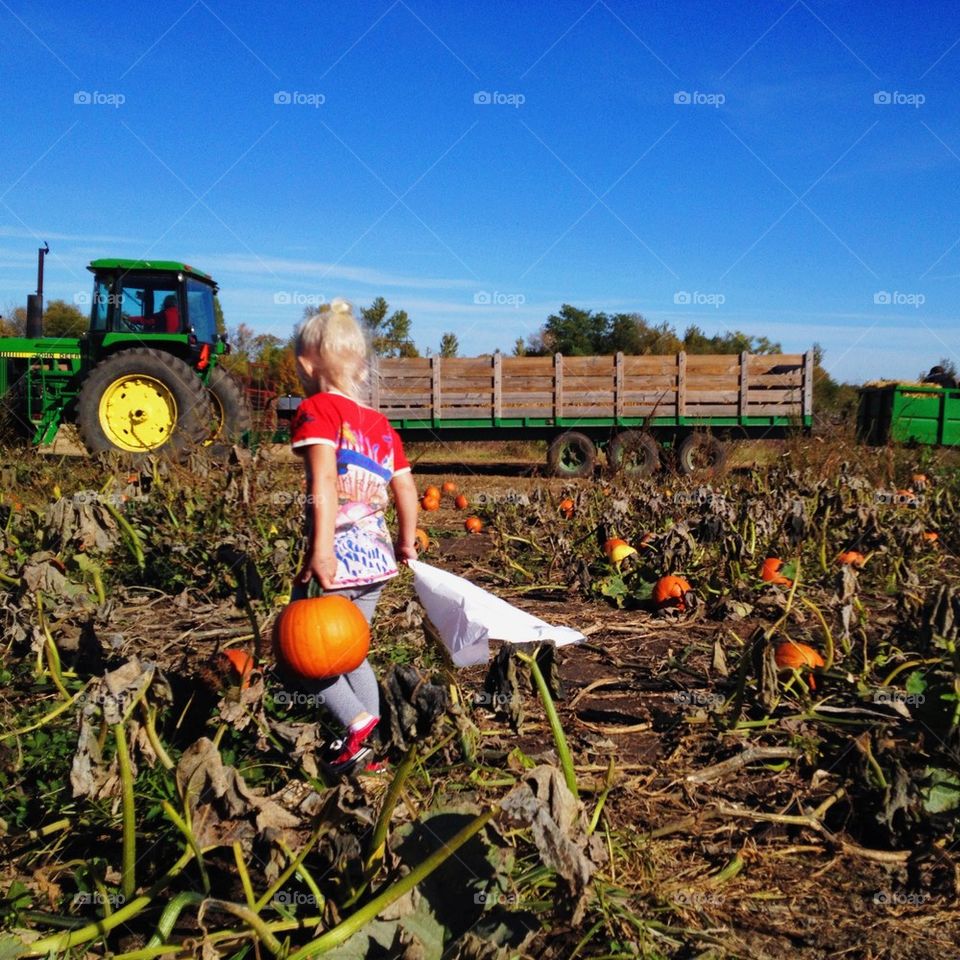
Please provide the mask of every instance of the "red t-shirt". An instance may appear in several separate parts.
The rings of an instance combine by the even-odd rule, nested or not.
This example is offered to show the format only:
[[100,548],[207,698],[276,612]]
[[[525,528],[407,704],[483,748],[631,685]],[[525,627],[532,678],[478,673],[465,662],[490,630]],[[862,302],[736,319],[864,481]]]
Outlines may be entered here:
[[[338,563],[335,581],[337,588],[380,582],[397,574],[397,565],[384,513],[389,502],[388,485],[393,476],[411,471],[399,437],[382,414],[337,392],[314,394],[300,404],[291,424],[291,446],[300,453],[309,444],[326,444],[336,449],[338,509],[335,523],[334,548]],[[312,513],[308,508],[307,517],[311,523]]]

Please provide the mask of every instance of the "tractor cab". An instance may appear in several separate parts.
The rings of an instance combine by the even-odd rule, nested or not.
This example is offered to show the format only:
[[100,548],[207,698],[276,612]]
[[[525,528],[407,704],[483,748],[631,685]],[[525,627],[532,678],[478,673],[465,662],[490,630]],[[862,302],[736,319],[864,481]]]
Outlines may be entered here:
[[184,338],[181,342],[188,344],[190,353],[208,355],[218,339],[213,301],[218,288],[210,276],[188,265],[179,262],[114,259],[102,259],[91,262],[87,268],[95,275],[89,331],[89,338],[104,338],[102,346],[114,345],[120,337],[133,335],[139,340],[155,336]]

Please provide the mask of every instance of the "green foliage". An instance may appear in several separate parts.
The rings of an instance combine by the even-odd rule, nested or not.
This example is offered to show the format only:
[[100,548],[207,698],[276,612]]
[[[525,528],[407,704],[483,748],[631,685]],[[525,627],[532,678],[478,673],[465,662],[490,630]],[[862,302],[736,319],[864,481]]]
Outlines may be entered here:
[[708,336],[697,325],[689,326],[681,338],[669,323],[652,324],[639,313],[619,313],[610,315],[564,304],[557,313],[549,316],[543,328],[524,342],[518,339],[514,347],[514,355],[542,356],[558,353],[568,356],[605,355],[621,352],[630,355],[668,355],[683,351],[695,354],[728,354],[746,352],[757,354],[773,354],[782,352],[781,345],[764,337],[756,337],[737,330]]
[[374,353],[382,357],[419,357],[419,352],[410,338],[411,321],[406,311],[398,310],[389,313],[389,305],[383,297],[377,297],[369,306],[360,310],[363,325],[368,333]]
[[58,337],[78,337],[88,329],[89,323],[88,318],[77,307],[62,300],[54,300],[48,303],[43,318],[45,336]]
[[452,332],[447,332],[442,335],[440,343],[439,356],[443,358],[454,358],[458,356],[459,344],[456,334]]

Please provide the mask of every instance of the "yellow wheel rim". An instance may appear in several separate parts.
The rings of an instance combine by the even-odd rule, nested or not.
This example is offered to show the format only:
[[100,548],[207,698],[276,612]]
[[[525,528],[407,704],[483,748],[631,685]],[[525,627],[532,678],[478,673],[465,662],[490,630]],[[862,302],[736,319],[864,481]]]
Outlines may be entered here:
[[112,445],[129,452],[141,452],[157,448],[169,440],[174,431],[178,417],[176,400],[170,389],[161,381],[142,373],[119,377],[106,388],[99,402],[99,418],[101,429]]

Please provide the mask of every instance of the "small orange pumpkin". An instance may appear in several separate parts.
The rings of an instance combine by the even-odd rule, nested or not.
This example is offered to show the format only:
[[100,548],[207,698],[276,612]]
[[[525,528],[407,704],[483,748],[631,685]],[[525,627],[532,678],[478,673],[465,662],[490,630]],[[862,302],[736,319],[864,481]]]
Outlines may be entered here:
[[[824,667],[825,662],[818,651],[808,645],[793,641],[784,641],[775,648],[775,659],[777,667],[782,670],[792,669]],[[816,689],[814,678],[812,674],[808,678],[808,683],[811,689]]]
[[468,533],[480,533],[483,528],[483,524],[479,517],[472,516],[465,519],[464,526]]
[[626,558],[637,553],[635,549],[624,540],[619,538],[609,538],[604,544],[604,552],[611,562],[618,565]]
[[359,608],[348,598],[336,593],[318,597],[295,600],[288,604],[278,617],[274,629],[274,645],[278,659],[297,676],[307,679],[324,679],[338,676],[356,669],[363,661],[369,650],[370,630],[366,620]]
[[442,493],[438,487],[431,485],[426,488],[423,495],[424,498],[435,499],[439,501]]
[[939,539],[939,533],[932,531],[927,531],[922,534],[923,539],[928,542],[932,544],[936,544]]
[[836,558],[836,562],[841,565],[850,565],[856,569],[860,569],[865,565],[866,559],[863,554],[858,551],[852,550],[840,552]]
[[566,519],[572,518],[574,514],[574,502],[570,497],[562,499],[558,505],[559,511],[563,514]]
[[793,586],[793,581],[789,578],[779,573],[784,564],[781,559],[773,557],[769,557],[764,560],[760,575],[763,580],[777,585],[788,586]]
[[466,496],[460,493],[455,499],[454,503],[456,508],[460,510],[463,510],[467,508],[469,504],[469,502]]
[[250,676],[255,664],[249,652],[236,648],[232,648],[221,651],[223,657],[229,662],[231,669],[239,680],[240,685],[242,689],[248,688],[250,684]]
[[655,605],[659,608],[673,607],[681,611],[686,610],[685,595],[691,591],[690,585],[684,578],[674,575],[667,575],[659,579],[656,583],[652,594]]
[[421,528],[417,528],[415,532],[415,538],[418,550],[424,552],[428,550],[430,545],[430,540],[428,534]]
[[433,511],[438,510],[440,506],[440,502],[439,498],[426,495],[420,501],[421,508],[426,511]]
[[458,493],[458,487],[456,483],[448,480],[443,482],[441,489],[443,494],[452,495]]

